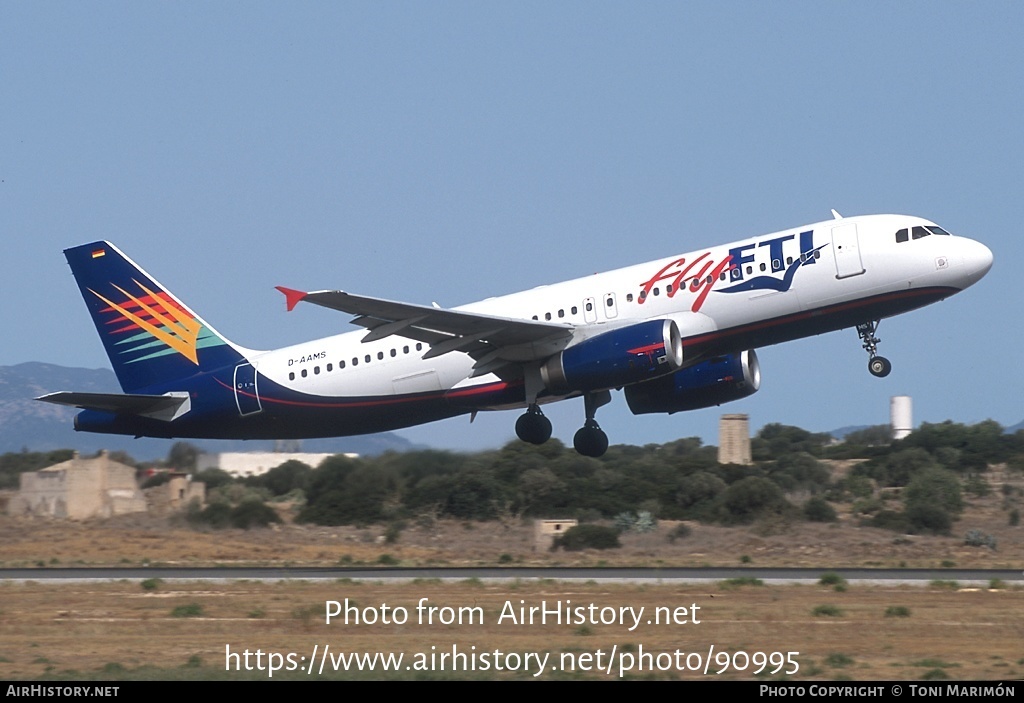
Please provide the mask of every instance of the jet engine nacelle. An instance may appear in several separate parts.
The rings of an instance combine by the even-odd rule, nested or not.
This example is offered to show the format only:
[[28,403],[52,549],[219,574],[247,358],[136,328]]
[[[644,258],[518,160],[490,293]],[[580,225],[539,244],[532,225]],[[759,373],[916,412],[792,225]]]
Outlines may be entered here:
[[541,366],[541,375],[546,387],[553,392],[590,391],[623,386],[669,374],[682,366],[683,354],[681,337],[677,324],[672,320],[660,318],[609,331],[585,340],[558,353]]
[[758,390],[760,385],[760,367],[755,351],[749,350],[744,352],[714,358],[680,370],[670,375],[646,382],[626,387],[625,394],[630,410],[635,415],[653,413],[671,413],[708,407],[750,396]]

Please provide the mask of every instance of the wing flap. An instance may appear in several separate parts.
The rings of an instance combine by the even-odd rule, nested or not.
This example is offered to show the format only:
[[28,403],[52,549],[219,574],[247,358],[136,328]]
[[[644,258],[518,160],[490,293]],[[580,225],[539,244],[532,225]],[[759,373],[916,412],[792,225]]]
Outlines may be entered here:
[[427,359],[454,351],[461,351],[477,358],[496,352],[496,357],[518,362],[544,358],[565,347],[572,338],[574,327],[568,324],[519,319],[406,303],[330,290],[305,293],[278,287],[286,296],[290,310],[299,302],[307,302],[354,315],[353,323],[369,330],[363,341],[377,341],[393,334],[432,345]]

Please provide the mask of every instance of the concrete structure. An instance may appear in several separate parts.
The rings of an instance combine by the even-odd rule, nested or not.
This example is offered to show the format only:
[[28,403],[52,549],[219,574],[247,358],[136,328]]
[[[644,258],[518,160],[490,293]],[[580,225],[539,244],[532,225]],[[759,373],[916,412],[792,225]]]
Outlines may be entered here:
[[890,400],[890,425],[893,439],[898,440],[908,436],[912,431],[913,426],[912,417],[912,400],[910,396],[893,396]]
[[577,525],[578,521],[574,519],[540,519],[534,521],[534,535],[535,549],[550,549],[555,539],[572,527]]
[[22,473],[20,477],[20,489],[8,504],[8,514],[13,515],[29,515],[76,519],[103,518],[121,514],[147,511],[146,501],[136,481],[136,468],[111,460],[107,452],[103,451],[96,458],[82,459],[77,454],[70,460],[39,471]]
[[185,509],[192,499],[198,500],[201,507],[205,502],[205,483],[197,481],[192,481],[189,474],[182,472],[171,472],[170,481],[144,490],[145,496],[150,512],[163,515]]
[[720,417],[719,434],[718,463],[723,464],[731,464],[748,465],[753,464],[749,431],[749,417],[745,414],[725,414]]
[[[325,459],[335,455],[330,453],[251,452],[226,452],[222,453],[204,453],[197,456],[196,470],[201,471],[211,468],[218,468],[234,476],[256,476],[261,475],[280,465],[292,460],[299,461],[315,469]],[[359,454],[344,454],[350,458],[356,458]]]

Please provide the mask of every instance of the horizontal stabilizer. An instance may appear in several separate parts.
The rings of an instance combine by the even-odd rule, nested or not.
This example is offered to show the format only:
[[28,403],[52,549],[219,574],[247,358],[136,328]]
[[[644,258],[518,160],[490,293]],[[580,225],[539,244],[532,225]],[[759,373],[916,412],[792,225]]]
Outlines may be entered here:
[[41,396],[36,400],[86,409],[122,414],[137,415],[167,421],[171,421],[188,412],[191,408],[190,395],[186,392],[174,392],[162,395],[128,394],[111,394],[61,391]]

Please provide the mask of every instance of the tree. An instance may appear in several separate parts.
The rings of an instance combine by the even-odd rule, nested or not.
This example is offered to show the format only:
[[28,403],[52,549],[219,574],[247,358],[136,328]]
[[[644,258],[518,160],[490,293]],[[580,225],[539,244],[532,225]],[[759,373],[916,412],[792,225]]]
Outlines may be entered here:
[[936,506],[955,515],[960,513],[963,508],[962,490],[959,478],[949,470],[936,467],[930,467],[916,473],[907,485],[903,492],[903,499],[908,510],[914,506]]
[[886,446],[892,443],[892,429],[890,425],[876,425],[848,433],[843,440],[847,445],[878,446]]
[[747,523],[766,513],[779,512],[789,506],[780,488],[769,479],[761,477],[748,477],[737,482],[727,488],[720,496],[720,519],[727,523]]
[[812,433],[799,427],[789,426],[778,423],[771,423],[763,427],[751,443],[753,458],[758,461],[763,461],[776,459],[786,454],[798,452],[806,452],[816,456],[821,454],[822,447],[829,443],[832,439],[831,435],[824,433]]
[[308,487],[313,469],[306,464],[297,460],[289,460],[273,468],[264,474],[252,479],[252,483],[265,487],[275,496],[282,496],[296,489],[305,491]]
[[168,453],[166,464],[168,467],[184,471],[192,472],[196,470],[198,456],[201,452],[199,448],[188,442],[178,441],[173,444]]

